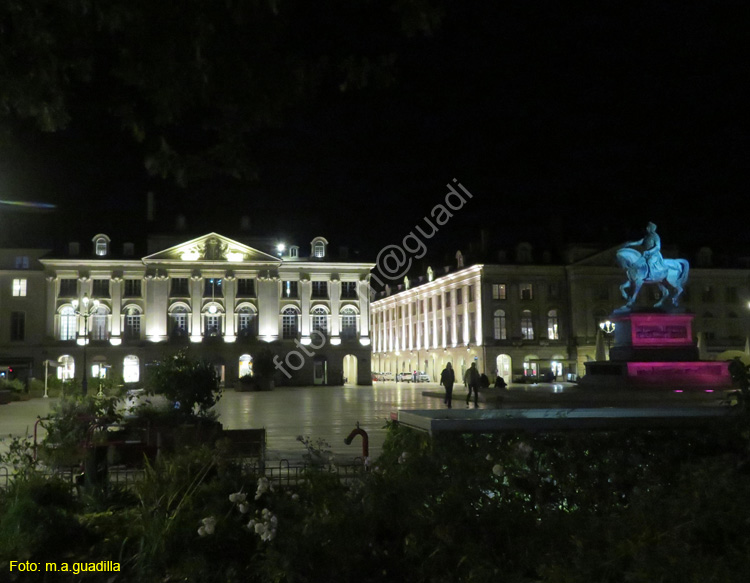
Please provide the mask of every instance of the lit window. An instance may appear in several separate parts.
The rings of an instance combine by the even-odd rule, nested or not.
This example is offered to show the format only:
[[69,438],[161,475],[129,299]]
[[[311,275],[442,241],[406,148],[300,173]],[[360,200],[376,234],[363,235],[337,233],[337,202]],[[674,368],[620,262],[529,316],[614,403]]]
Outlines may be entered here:
[[506,284],[492,284],[492,298],[498,300],[506,300]]
[[123,361],[123,379],[125,383],[134,383],[139,382],[140,376],[139,358],[134,355],[127,355]]
[[76,336],[76,317],[74,309],[69,306],[60,309],[60,340],[65,341],[70,340],[74,340]]
[[244,354],[239,357],[239,377],[249,376],[253,376],[253,359],[251,355],[247,354]]
[[27,294],[27,279],[13,279],[12,284],[12,295],[15,297],[25,297]]
[[312,330],[319,332],[325,335],[328,331],[328,315],[324,308],[317,307],[312,310]]
[[108,249],[108,244],[106,239],[102,238],[98,238],[95,243],[95,252],[97,256],[103,256],[107,255]]
[[493,324],[494,322],[494,339],[499,340],[503,340],[507,339],[506,322],[506,313],[502,310],[496,310],[494,313]]
[[246,306],[239,309],[237,315],[237,330],[240,335],[246,337],[254,336],[257,334],[256,329],[256,324],[257,320],[255,311],[251,308]]
[[298,312],[294,308],[288,307],[282,313],[282,335],[284,339],[296,338],[298,334],[299,324]]
[[357,313],[352,307],[346,307],[341,312],[341,337],[349,339],[355,338],[357,333]]
[[69,355],[63,355],[58,358],[57,378],[64,381],[73,379],[75,375],[75,367],[74,358]]
[[314,244],[313,253],[314,257],[318,258],[322,258],[325,257],[325,244],[319,241]]
[[90,318],[90,337],[92,341],[103,341],[108,339],[108,321],[109,317],[106,307],[100,306],[94,314]]
[[548,311],[547,323],[547,327],[548,339],[553,340],[559,340],[559,322],[558,311],[555,309]]
[[524,310],[521,315],[521,335],[524,340],[534,340],[534,332],[532,312],[529,310]]
[[295,299],[298,297],[298,281],[282,281],[282,297],[286,298]]
[[170,328],[172,336],[186,336],[188,333],[188,309],[183,306],[175,306],[170,312]]

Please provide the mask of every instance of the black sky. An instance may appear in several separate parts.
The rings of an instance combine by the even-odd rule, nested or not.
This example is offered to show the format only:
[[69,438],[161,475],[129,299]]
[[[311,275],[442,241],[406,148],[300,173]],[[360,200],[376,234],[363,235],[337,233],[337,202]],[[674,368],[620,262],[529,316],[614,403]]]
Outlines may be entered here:
[[54,135],[26,134],[20,147],[5,150],[0,165],[5,200],[38,200],[60,204],[59,217],[86,217],[86,231],[116,231],[123,217],[131,217],[130,230],[145,216],[145,192],[156,192],[158,217],[168,227],[177,213],[185,213],[192,231],[236,232],[241,214],[251,215],[254,229],[307,243],[314,234],[323,234],[333,243],[362,249],[370,258],[384,245],[397,242],[446,196],[445,184],[455,177],[476,195],[435,238],[434,249],[451,248],[482,227],[491,229],[505,246],[523,238],[549,245],[551,223],[562,225],[566,240],[613,243],[638,235],[649,220],[658,223],[663,241],[715,246],[750,244],[746,229],[748,153],[745,29],[747,10],[743,2],[579,2],[450,2],[441,30],[430,38],[404,38],[398,54],[396,83],[391,88],[349,92],[324,90],[319,99],[289,113],[283,126],[264,132],[257,144],[258,182],[246,186],[223,179],[181,187],[146,176],[141,149],[106,120],[78,118],[69,129]]

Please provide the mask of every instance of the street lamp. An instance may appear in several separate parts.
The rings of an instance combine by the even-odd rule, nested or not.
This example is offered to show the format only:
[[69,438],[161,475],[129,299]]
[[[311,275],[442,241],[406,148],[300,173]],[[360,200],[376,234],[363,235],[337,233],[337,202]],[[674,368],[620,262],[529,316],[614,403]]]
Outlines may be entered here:
[[77,299],[72,300],[72,306],[76,315],[81,316],[84,321],[84,326],[83,343],[79,337],[78,343],[83,345],[83,366],[82,389],[82,394],[86,397],[88,389],[87,363],[86,352],[86,346],[88,342],[88,337],[89,333],[88,322],[89,317],[95,314],[99,307],[99,301],[95,299],[93,301],[89,300],[88,295],[84,294],[80,305]]
[[611,347],[611,336],[614,332],[616,327],[615,323],[607,320],[598,324],[605,335],[607,342],[607,354],[609,359],[609,355]]

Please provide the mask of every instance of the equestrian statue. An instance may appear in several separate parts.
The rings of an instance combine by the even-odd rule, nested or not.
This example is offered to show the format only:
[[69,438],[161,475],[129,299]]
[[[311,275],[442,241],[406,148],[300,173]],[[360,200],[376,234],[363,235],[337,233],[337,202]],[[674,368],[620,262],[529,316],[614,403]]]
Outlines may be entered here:
[[[669,298],[674,308],[678,306],[678,299],[684,290],[689,271],[689,262],[684,259],[663,259],[661,252],[661,242],[654,223],[648,222],[645,236],[640,240],[627,243],[617,251],[616,259],[621,268],[625,270],[628,280],[620,286],[620,290],[627,303],[614,312],[629,312],[635,302],[643,283],[656,283],[659,287],[662,296],[653,308],[661,308]],[[642,253],[632,247],[643,246]],[[625,291],[628,287],[632,288],[630,295]],[[671,293],[665,282],[672,288]]]

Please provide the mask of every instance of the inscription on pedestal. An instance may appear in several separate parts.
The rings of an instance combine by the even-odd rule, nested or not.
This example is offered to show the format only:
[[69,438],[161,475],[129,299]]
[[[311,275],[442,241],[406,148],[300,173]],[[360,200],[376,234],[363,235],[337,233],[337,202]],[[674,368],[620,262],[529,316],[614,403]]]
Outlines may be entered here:
[[688,339],[688,330],[686,326],[676,325],[668,325],[664,326],[658,325],[635,325],[634,335],[638,339],[649,339],[653,340],[674,339]]

